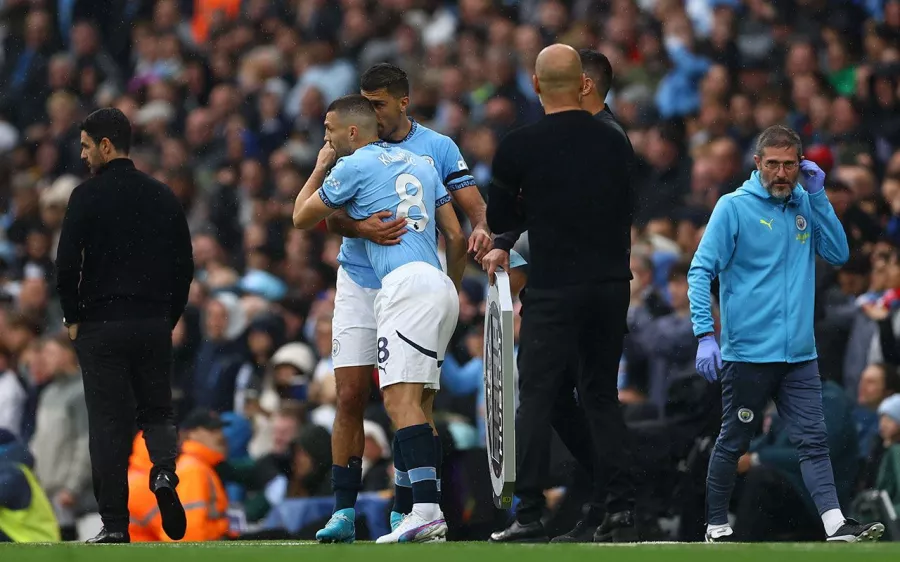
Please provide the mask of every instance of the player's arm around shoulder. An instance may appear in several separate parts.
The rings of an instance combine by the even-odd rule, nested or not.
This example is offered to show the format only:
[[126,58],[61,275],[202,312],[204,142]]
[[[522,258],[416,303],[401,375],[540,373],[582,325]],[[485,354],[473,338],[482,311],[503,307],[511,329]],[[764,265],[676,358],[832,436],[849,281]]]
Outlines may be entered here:
[[461,282],[466,266],[466,258],[467,252],[466,239],[453,207],[449,202],[449,195],[436,203],[436,215],[437,225],[444,237],[446,246],[448,274],[459,292],[461,286]]

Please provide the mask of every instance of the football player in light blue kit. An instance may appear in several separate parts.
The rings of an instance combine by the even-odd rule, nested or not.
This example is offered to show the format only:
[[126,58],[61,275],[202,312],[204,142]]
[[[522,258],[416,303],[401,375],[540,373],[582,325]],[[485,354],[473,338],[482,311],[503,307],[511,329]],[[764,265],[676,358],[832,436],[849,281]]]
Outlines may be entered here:
[[[362,484],[361,459],[364,447],[363,420],[378,352],[374,311],[375,298],[381,285],[369,262],[364,240],[386,245],[396,244],[408,227],[407,220],[391,218],[391,212],[378,213],[364,220],[353,220],[343,209],[328,218],[329,231],[345,236],[340,255],[332,330],[333,334],[332,356],[337,387],[337,410],[332,432],[332,485],[335,497],[334,511],[338,512],[355,506],[358,491]],[[394,65],[378,63],[361,76],[361,93],[373,103],[378,120],[378,135],[385,143],[408,150],[432,163],[451,196],[467,216],[474,228],[467,248],[478,260],[492,248],[485,220],[485,204],[461,153],[452,140],[413,121],[407,115],[410,87],[406,73]],[[390,521],[394,527],[412,508],[412,492],[403,458],[395,457],[395,499]],[[347,534],[328,525],[319,535],[324,541]],[[438,460],[438,485],[440,490],[441,458],[440,439],[435,435],[434,439]],[[426,415],[431,423],[431,400],[426,396]]]
[[[367,257],[381,285],[374,302],[377,331],[377,361],[386,410],[397,428],[394,455],[404,459],[413,496],[413,508],[389,534],[378,539],[378,543],[425,542],[444,538],[448,529],[438,504],[437,461],[432,429],[425,412],[425,405],[439,386],[440,366],[457,321],[459,308],[458,291],[466,261],[465,239],[443,184],[431,162],[406,150],[377,142],[377,119],[371,103],[364,96],[354,95],[335,100],[326,113],[326,145],[321,151],[315,169],[297,199],[293,217],[296,228],[310,228],[342,206],[355,221],[386,211],[407,222],[407,231],[396,245],[381,245],[368,240],[364,242]],[[352,525],[356,514],[352,507],[338,510],[318,538],[324,542],[351,542],[356,536]],[[438,256],[435,219],[446,239],[448,275],[443,272]],[[342,156],[326,179],[325,174],[335,154]]]

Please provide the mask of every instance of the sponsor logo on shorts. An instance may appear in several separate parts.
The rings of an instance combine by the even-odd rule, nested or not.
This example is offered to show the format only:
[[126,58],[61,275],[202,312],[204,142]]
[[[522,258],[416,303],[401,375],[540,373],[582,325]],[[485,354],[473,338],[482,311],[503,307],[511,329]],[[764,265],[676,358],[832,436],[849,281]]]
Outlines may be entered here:
[[335,357],[339,354],[340,350],[340,344],[338,340],[334,339],[332,343],[332,356]]
[[753,411],[747,408],[742,408],[738,409],[737,415],[739,420],[743,423],[749,423],[753,421],[754,417]]

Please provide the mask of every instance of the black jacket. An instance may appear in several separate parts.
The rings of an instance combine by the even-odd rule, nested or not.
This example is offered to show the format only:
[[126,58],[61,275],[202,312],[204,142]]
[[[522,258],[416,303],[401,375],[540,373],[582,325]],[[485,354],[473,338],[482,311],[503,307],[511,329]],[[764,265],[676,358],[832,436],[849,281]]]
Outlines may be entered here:
[[60,237],[56,263],[58,291],[67,324],[89,321],[146,318],[167,318],[174,327],[184,310],[194,272],[190,234],[182,206],[168,187],[136,169],[131,159],[115,159],[100,169],[96,175],[76,188],[71,196]]

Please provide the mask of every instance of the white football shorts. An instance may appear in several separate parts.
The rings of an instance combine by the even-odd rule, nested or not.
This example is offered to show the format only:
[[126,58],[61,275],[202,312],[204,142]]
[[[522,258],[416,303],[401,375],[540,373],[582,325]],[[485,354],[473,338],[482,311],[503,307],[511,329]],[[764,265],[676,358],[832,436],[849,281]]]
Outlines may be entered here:
[[332,324],[332,356],[334,368],[372,365],[376,365],[376,341],[377,327],[374,309],[376,296],[380,290],[362,287],[352,280],[345,270],[340,266],[337,273],[335,303]]
[[457,325],[459,310],[459,300],[455,287],[450,279],[444,272],[425,262],[412,262],[395,270],[382,279],[382,287],[375,298],[375,316],[377,320],[377,341],[376,356],[381,388],[400,383],[422,383],[429,389],[438,390],[440,386],[440,366],[443,362],[446,350]]

